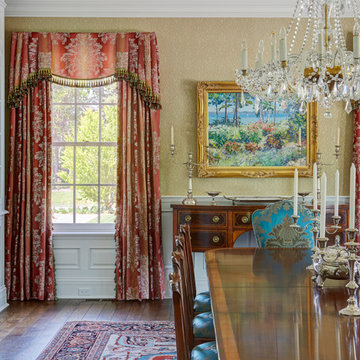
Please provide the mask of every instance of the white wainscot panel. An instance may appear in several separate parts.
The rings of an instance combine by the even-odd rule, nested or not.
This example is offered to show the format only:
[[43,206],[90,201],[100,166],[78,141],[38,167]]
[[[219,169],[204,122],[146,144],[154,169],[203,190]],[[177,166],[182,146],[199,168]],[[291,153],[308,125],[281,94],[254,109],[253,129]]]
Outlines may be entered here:
[[71,269],[75,270],[79,270],[80,268],[80,248],[58,248],[54,247],[54,255],[56,267],[57,270],[63,270],[61,269],[71,270]]
[[107,270],[105,269],[110,269],[114,270],[115,268],[115,249],[113,248],[90,248],[90,252],[89,256],[90,258],[89,265],[89,269],[93,270],[98,269]]

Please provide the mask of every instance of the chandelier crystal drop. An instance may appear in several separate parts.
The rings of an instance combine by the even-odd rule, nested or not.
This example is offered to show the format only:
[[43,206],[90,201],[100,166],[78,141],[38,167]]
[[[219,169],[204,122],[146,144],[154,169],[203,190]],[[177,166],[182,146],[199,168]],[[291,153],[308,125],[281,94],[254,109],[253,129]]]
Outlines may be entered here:
[[[360,9],[360,0],[297,0],[293,16],[287,28],[281,28],[278,38],[279,46],[277,46],[277,38],[275,34],[271,34],[270,43],[271,61],[264,63],[264,40],[259,42],[254,69],[248,69],[248,50],[246,40],[242,40],[241,53],[241,68],[235,71],[236,83],[246,92],[255,98],[255,102],[264,101],[276,101],[279,97],[283,103],[288,99],[298,99],[300,103],[300,112],[305,114],[307,102],[318,102],[325,110],[324,117],[331,117],[330,107],[337,101],[345,101],[345,111],[349,114],[352,110],[351,100],[358,101],[360,97],[360,27],[359,23]],[[341,17],[346,9],[349,9],[354,18],[353,37],[353,51],[347,51],[344,34],[341,22]],[[305,22],[305,28],[299,32],[301,24]]]

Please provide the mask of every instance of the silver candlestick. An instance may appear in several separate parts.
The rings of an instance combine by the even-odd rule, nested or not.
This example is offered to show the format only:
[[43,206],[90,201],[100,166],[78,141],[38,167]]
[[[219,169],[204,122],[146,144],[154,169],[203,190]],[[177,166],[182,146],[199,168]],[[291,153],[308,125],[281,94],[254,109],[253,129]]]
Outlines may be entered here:
[[357,303],[355,296],[356,291],[359,287],[354,279],[355,275],[355,263],[358,259],[357,254],[360,244],[355,241],[356,232],[359,231],[356,229],[346,229],[346,231],[349,241],[344,245],[348,247],[349,257],[348,255],[349,277],[349,281],[346,286],[349,293],[349,297],[347,301],[347,306],[339,311],[339,315],[354,316],[360,316],[360,309]]
[[185,165],[186,168],[188,172],[188,184],[187,197],[181,202],[185,205],[196,205],[196,200],[193,198],[192,185],[193,172],[196,166],[199,166],[204,164],[200,164],[193,161],[193,153],[191,152],[188,153],[188,161],[184,162],[177,162],[174,160],[175,152],[175,145],[171,143],[170,148],[170,153],[172,158],[175,163],[181,165]]

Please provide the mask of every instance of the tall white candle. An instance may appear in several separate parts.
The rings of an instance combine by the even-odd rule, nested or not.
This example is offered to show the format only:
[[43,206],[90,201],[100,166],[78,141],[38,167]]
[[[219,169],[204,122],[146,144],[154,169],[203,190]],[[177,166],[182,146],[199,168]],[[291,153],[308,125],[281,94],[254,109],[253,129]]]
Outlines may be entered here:
[[349,209],[349,228],[354,230],[355,226],[355,196],[356,176],[356,169],[354,164],[351,165],[350,174],[350,190]]
[[241,69],[243,70],[247,70],[248,66],[248,52],[247,43],[245,39],[242,41],[241,54]]
[[353,54],[355,59],[358,59],[360,56],[360,36],[359,38],[360,32],[360,28],[359,23],[356,22],[353,29]]
[[271,54],[272,62],[274,63],[276,60],[276,37],[275,33],[272,33],[271,38]]
[[339,170],[337,169],[335,173],[335,195],[334,212],[334,216],[338,216],[339,198]]
[[174,145],[174,127],[175,126],[171,125],[171,145]]
[[280,30],[279,37],[279,43],[280,57],[280,61],[287,61],[287,38],[286,31],[284,27],[283,26]]
[[317,178],[317,163],[314,163],[313,168],[313,209],[316,210],[317,210],[317,183],[318,185]]
[[297,216],[298,204],[298,171],[299,170],[295,169],[294,174],[294,197],[293,201],[294,205],[293,213],[296,217]]
[[301,146],[301,139],[302,135],[301,132],[301,128],[299,128],[298,135],[298,145]]
[[264,41],[262,40],[259,41],[258,52],[258,58],[259,66],[261,67],[263,66],[263,62],[264,46]]
[[326,217],[326,192],[327,182],[327,178],[325,173],[324,172],[321,178],[321,203],[320,222],[320,237],[323,238],[325,237]]
[[337,130],[336,145],[336,146],[340,146],[340,127],[338,127]]

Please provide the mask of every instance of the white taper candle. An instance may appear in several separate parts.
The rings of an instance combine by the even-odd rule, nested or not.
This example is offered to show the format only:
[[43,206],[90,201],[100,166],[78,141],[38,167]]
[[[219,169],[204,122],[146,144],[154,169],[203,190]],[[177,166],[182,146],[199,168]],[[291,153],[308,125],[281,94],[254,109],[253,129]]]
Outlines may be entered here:
[[175,126],[171,125],[171,145],[174,145],[174,127]]
[[317,163],[314,163],[313,168],[313,209],[316,210],[317,210],[317,183],[318,185],[317,178]]
[[324,172],[321,178],[321,203],[320,222],[320,237],[323,238],[325,237],[326,219],[326,192],[327,182],[327,178],[325,173]]
[[351,165],[350,174],[350,190],[349,209],[349,228],[354,230],[355,226],[355,196],[356,176],[356,169],[354,164]]
[[295,169],[294,174],[294,194],[293,205],[294,207],[293,212],[294,216],[297,216],[298,204],[298,171],[299,170]]
[[338,127],[337,130],[336,144],[335,144],[336,146],[340,146],[340,127]]
[[248,66],[248,52],[247,43],[245,39],[242,41],[241,54],[241,69],[245,71],[247,70]]
[[280,30],[279,39],[280,60],[281,61],[287,61],[287,38],[286,31],[284,27],[283,26]]
[[337,169],[335,173],[335,195],[334,212],[334,216],[338,216],[339,198],[339,170]]
[[301,128],[299,128],[298,135],[298,145],[301,146],[301,139],[302,137]]
[[355,59],[358,59],[360,56],[360,28],[359,23],[356,22],[353,29],[353,55]]

